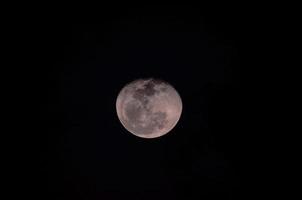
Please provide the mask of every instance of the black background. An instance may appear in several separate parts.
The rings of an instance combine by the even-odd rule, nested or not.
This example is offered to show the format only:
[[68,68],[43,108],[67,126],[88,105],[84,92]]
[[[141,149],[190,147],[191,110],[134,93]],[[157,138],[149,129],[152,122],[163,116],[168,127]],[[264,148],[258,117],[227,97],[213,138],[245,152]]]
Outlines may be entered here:
[[[245,199],[252,196],[251,188],[253,172],[251,151],[252,141],[252,128],[246,123],[251,117],[248,113],[251,107],[245,95],[247,90],[243,84],[242,72],[250,65],[245,57],[247,46],[250,45],[252,33],[247,30],[248,19],[245,8],[238,9],[234,6],[192,6],[188,5],[158,6],[119,6],[119,7],[103,6],[96,9],[71,9],[49,12],[36,22],[32,37],[36,36],[37,50],[41,67],[37,70],[39,78],[39,94],[41,132],[34,136],[38,144],[35,151],[40,162],[36,170],[39,171],[37,195],[42,199],[222,199]],[[173,85],[179,93],[183,102],[183,111],[179,122],[170,133],[160,138],[145,140],[132,135],[123,128],[116,115],[115,104],[118,93],[125,84],[136,79],[150,77],[162,79]]]

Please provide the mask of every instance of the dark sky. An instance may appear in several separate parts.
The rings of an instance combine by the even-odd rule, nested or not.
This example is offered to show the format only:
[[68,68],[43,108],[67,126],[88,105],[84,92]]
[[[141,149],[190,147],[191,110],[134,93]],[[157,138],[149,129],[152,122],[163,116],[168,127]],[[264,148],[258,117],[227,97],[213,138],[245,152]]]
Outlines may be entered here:
[[[245,125],[247,105],[244,99],[240,72],[245,63],[243,52],[248,39],[244,27],[247,22],[242,10],[235,7],[180,6],[103,7],[97,12],[93,10],[77,10],[50,13],[39,22],[41,28],[35,34],[39,35],[38,47],[41,63],[40,75],[41,79],[41,123],[43,130],[39,137],[40,141],[39,153],[41,181],[44,185],[40,191],[42,199],[189,199],[245,199],[249,194],[245,192],[248,187],[247,183],[250,175],[248,163],[249,130]],[[115,109],[115,103],[118,93],[125,84],[138,78],[161,78],[173,85],[179,93],[183,102],[183,113],[176,127],[168,134],[157,139],[145,140],[134,136],[125,130],[118,120]]]

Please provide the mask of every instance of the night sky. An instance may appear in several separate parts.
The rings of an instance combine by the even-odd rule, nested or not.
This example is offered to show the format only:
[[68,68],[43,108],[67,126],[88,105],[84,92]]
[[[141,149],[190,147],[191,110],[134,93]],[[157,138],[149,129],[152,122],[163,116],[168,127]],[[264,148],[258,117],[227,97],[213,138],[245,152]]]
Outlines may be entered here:
[[[246,22],[243,14],[235,8],[179,5],[180,6],[137,6],[103,7],[98,10],[75,10],[68,12],[53,12],[40,22],[41,28],[37,33],[39,40],[41,89],[41,123],[43,130],[39,136],[40,146],[38,150],[41,163],[38,169],[41,173],[41,199],[100,199],[104,200],[121,199],[243,199],[250,195],[246,191],[250,168],[247,163],[250,130],[245,125],[247,105],[243,98],[240,72],[246,62],[242,54],[247,38],[242,27]],[[147,140],[132,135],[122,126],[117,117],[115,106],[117,95],[124,85],[136,79],[152,77],[165,80],[175,87],[182,99],[183,111],[180,120],[174,129],[163,137]]]

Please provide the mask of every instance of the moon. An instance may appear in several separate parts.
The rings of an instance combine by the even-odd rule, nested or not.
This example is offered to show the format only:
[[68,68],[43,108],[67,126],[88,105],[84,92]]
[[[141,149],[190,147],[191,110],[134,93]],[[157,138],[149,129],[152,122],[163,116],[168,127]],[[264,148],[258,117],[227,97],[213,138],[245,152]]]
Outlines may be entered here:
[[173,129],[179,120],[182,112],[182,102],[179,94],[170,84],[162,80],[150,78],[148,79],[138,79],[124,86],[118,95],[116,102],[116,109],[119,120],[125,129],[134,135],[143,138],[156,138],[165,135]]

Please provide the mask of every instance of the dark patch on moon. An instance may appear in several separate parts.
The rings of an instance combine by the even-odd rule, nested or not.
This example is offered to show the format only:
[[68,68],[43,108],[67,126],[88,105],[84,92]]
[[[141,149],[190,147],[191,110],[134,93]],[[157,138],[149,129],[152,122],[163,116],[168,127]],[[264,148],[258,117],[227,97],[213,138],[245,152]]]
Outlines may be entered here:
[[144,88],[145,95],[149,96],[153,96],[156,92],[156,90],[154,88],[155,85],[154,84],[152,81],[150,81],[146,83],[145,86],[145,90]]
[[145,87],[142,89],[136,89],[133,94],[133,98],[141,102],[144,108],[148,110],[149,111],[148,107],[147,109],[147,105],[149,102],[149,97],[153,96],[154,95],[159,92],[155,88],[154,89],[155,85],[151,80],[149,81],[143,85]]
[[153,113],[152,118],[153,118],[152,120],[152,124],[153,122],[154,126],[160,128],[158,129],[162,129],[166,126],[165,125],[167,122],[166,117],[167,119],[167,114],[164,112],[155,112],[157,113]]
[[139,89],[135,90],[135,92],[133,94],[133,98],[138,100],[141,101],[144,97],[144,89]]
[[167,91],[167,87],[161,87],[160,90],[162,92],[166,92]]
[[128,119],[131,119],[132,123],[130,124],[135,123],[139,122],[139,119],[142,113],[142,109],[137,105],[134,104],[134,103],[130,103],[126,105],[125,110],[126,115]]
[[134,98],[140,100],[141,100],[145,97],[147,96],[148,97],[152,96],[157,93],[160,91],[158,91],[153,87],[155,87],[155,83],[154,81],[156,80],[149,80],[148,82],[144,83],[143,87],[145,88],[141,89],[136,89],[133,95]]
[[150,81],[148,82],[143,85],[145,87],[142,89],[136,89],[133,95],[134,98],[140,100],[144,98],[146,96],[151,97],[149,96],[153,96],[156,92],[159,92],[154,89],[154,87],[155,85],[151,82]]
[[147,107],[148,102],[149,104],[149,100],[144,94],[144,90],[142,89],[138,89],[138,91],[137,89],[133,95],[133,98],[141,102],[144,108],[148,110],[149,110]]

